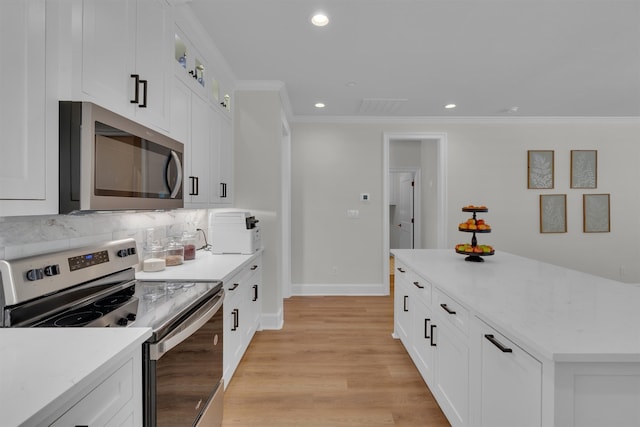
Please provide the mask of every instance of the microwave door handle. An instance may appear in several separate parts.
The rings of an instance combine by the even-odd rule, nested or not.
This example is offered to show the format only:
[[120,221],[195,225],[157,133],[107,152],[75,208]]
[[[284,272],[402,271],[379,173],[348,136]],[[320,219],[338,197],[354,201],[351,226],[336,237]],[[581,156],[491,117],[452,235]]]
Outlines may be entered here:
[[167,163],[166,178],[167,176],[167,186],[171,189],[171,193],[170,198],[175,198],[180,190],[182,183],[183,176],[182,167],[180,160],[176,152],[172,150],[171,153],[171,158],[174,162],[176,166],[177,171],[176,182],[173,189],[168,181],[169,174],[170,162]]
[[189,323],[183,330],[176,334],[167,338],[166,338],[155,344],[150,345],[150,360],[159,360],[161,357],[190,336],[197,331],[211,319],[223,305],[224,297],[217,297],[216,303],[203,314],[196,313],[191,317],[196,317],[195,321],[190,318],[184,322]]

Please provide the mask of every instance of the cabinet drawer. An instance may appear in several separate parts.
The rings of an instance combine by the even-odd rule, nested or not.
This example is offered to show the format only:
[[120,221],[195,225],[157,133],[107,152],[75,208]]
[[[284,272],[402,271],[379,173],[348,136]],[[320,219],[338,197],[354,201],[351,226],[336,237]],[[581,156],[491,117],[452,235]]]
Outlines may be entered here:
[[422,302],[428,306],[430,306],[432,302],[432,284],[414,272],[410,270],[407,273],[407,281],[415,296]]
[[532,356],[496,330],[482,322],[481,350],[481,427],[505,427],[517,425],[524,427],[540,427],[542,423],[541,417],[542,409],[542,363]]
[[133,397],[133,360],[130,359],[108,378],[89,393],[50,426],[57,427],[64,427],[80,425],[106,425]]
[[468,331],[469,315],[468,310],[452,298],[438,289],[434,290],[435,298],[435,309],[441,319],[452,324],[466,335],[467,335]]

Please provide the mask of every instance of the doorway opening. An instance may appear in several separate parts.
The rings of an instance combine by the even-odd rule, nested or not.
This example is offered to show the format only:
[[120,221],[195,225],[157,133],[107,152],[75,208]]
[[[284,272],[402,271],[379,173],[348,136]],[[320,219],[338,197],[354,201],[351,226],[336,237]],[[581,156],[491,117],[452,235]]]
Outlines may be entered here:
[[[397,220],[397,212],[400,193],[393,186],[396,180],[403,179],[408,180],[413,174],[413,226],[408,228],[412,229],[411,248],[418,249],[423,248],[427,249],[446,248],[447,242],[446,199],[447,134],[426,132],[424,133],[384,133],[383,139],[383,270],[386,290],[390,290],[390,250],[392,246],[392,224],[400,224]],[[400,244],[398,239],[403,235],[396,235],[393,246],[406,245],[409,240],[408,233]],[[396,208],[391,207],[392,201],[396,201]],[[399,164],[409,157],[413,160],[405,160],[405,165]],[[410,197],[409,191],[404,197]]]

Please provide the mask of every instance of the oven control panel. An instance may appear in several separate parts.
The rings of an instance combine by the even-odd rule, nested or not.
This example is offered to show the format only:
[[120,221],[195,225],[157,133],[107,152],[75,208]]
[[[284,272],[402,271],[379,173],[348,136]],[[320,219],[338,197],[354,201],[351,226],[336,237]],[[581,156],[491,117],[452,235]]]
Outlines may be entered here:
[[108,251],[104,250],[103,251],[95,252],[76,256],[68,258],[69,267],[70,271],[73,271],[93,266],[99,264],[104,263],[109,261],[109,256]]
[[128,269],[138,264],[138,258],[135,239],[124,239],[80,248],[10,260],[0,260],[0,290],[3,294],[6,306],[14,305],[35,298],[68,288],[119,271]]

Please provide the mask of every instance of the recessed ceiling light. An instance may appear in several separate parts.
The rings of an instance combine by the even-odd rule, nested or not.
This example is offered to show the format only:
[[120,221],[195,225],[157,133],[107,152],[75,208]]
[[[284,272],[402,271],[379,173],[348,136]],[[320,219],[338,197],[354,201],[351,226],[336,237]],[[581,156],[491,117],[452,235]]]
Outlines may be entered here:
[[321,12],[319,12],[314,14],[311,18],[311,23],[316,26],[322,27],[327,25],[329,22],[329,17],[325,14]]
[[318,108],[324,108],[325,106],[325,104],[321,102],[319,102],[315,104],[315,107]]
[[452,109],[456,108],[456,104],[450,103],[444,106],[445,109]]

